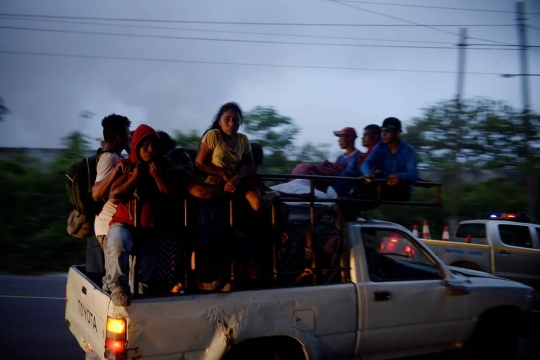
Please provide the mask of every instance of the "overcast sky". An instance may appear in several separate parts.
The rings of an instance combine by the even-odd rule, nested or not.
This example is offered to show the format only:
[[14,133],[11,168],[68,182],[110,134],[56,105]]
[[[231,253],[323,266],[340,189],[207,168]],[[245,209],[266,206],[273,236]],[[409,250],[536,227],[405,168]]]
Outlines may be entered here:
[[[101,136],[101,118],[113,112],[130,117],[134,126],[144,123],[168,132],[196,129],[202,132],[210,123],[219,106],[228,101],[237,101],[246,112],[258,105],[274,107],[279,113],[291,117],[301,128],[299,142],[330,143],[329,151],[335,152],[339,147],[332,131],[351,125],[359,132],[370,123],[380,124],[385,117],[396,116],[406,123],[439,100],[454,98],[456,92],[458,27],[386,26],[324,26],[320,24],[393,25],[437,25],[516,25],[515,13],[468,11],[378,4],[397,4],[509,11],[515,11],[515,1],[504,0],[385,0],[334,2],[323,0],[169,0],[136,1],[38,0],[1,0],[0,6],[0,95],[11,112],[0,124],[0,147],[60,147],[60,138],[75,130],[80,130],[91,138]],[[494,74],[466,74],[464,96],[468,98],[479,96],[506,101],[521,110],[522,98],[519,78],[503,78],[495,74],[520,73],[519,53],[500,44],[518,44],[517,26],[476,27],[468,26],[468,44],[493,44],[488,51],[472,45],[466,51],[466,72]],[[529,14],[526,22],[535,28],[527,30],[529,45],[540,45],[540,15]],[[540,77],[530,77],[531,109],[539,111]],[[528,52],[529,73],[540,74],[540,47]],[[160,20],[156,22],[86,20],[79,17]],[[540,0],[530,0],[525,3],[526,12],[540,14]],[[5,14],[62,16],[71,18],[8,18]],[[95,113],[94,119],[85,120],[78,116],[83,109]],[[162,21],[234,22],[238,24],[167,22]],[[389,70],[443,71],[448,73],[401,72]],[[108,57],[116,59],[69,57],[64,55]],[[44,29],[64,30],[88,33],[52,32]],[[132,59],[157,59],[174,61],[138,61]],[[336,44],[340,46],[309,45],[305,43]],[[145,35],[129,37],[111,34]],[[315,26],[301,26],[297,24],[319,24]]]

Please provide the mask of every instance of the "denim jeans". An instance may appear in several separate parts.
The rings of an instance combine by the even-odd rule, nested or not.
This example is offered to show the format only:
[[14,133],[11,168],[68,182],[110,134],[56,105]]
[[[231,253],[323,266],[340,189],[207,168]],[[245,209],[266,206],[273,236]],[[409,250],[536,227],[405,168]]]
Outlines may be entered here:
[[105,265],[106,274],[103,280],[103,289],[110,292],[119,287],[123,287],[126,292],[129,288],[128,280],[129,266],[129,256],[132,250],[133,243],[132,228],[123,224],[115,223],[110,226],[108,235],[108,239],[106,248]]

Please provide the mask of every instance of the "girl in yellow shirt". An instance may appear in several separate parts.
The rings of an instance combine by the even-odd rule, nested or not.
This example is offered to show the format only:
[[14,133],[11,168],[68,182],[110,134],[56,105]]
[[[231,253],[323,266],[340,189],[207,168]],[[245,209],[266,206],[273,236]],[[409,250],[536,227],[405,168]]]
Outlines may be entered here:
[[[234,193],[238,190],[241,180],[248,174],[254,172],[253,159],[250,142],[246,135],[237,132],[242,122],[242,110],[236,102],[228,102],[221,107],[210,127],[203,136],[195,162],[196,166],[201,173],[195,175],[194,180],[190,185],[188,191],[193,196],[203,199],[207,199],[224,192]],[[261,206],[261,199],[259,193],[253,189],[247,188],[244,195],[253,209],[257,211]],[[245,165],[236,173],[235,167],[241,160]]]

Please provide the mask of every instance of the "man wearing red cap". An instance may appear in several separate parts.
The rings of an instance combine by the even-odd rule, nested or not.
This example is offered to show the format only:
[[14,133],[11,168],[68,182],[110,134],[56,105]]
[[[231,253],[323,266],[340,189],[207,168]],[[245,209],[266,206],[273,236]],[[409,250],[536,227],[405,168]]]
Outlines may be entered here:
[[[339,137],[339,145],[346,152],[336,160],[336,165],[343,165],[344,169],[341,171],[340,176],[347,177],[357,177],[359,174],[358,159],[362,154],[355,146],[355,140],[357,136],[355,129],[350,127],[347,127],[339,131],[334,131],[334,134]],[[354,184],[353,182],[340,181],[336,181],[333,186],[334,189],[338,195],[343,196],[348,194]]]

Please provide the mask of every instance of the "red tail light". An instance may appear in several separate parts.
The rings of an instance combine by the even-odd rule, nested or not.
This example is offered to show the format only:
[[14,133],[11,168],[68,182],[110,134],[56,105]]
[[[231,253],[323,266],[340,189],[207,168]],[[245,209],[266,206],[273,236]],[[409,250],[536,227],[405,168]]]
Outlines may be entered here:
[[106,341],[106,349],[109,350],[115,354],[117,354],[122,353],[125,349],[125,341],[120,340],[116,340],[107,338]]
[[124,354],[126,350],[127,346],[126,333],[127,326],[125,319],[117,319],[108,317],[107,320],[106,330],[105,353],[105,357],[112,360],[124,358]]

